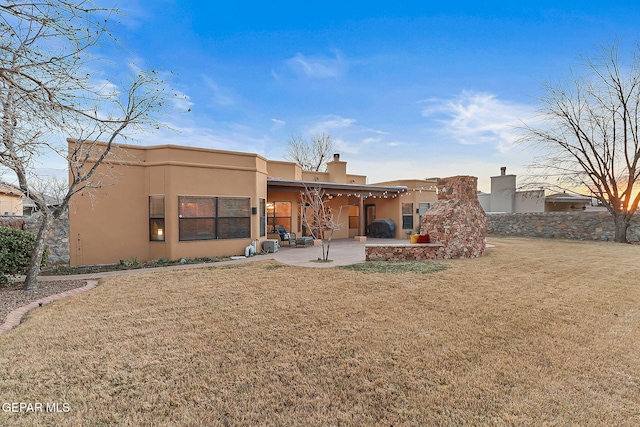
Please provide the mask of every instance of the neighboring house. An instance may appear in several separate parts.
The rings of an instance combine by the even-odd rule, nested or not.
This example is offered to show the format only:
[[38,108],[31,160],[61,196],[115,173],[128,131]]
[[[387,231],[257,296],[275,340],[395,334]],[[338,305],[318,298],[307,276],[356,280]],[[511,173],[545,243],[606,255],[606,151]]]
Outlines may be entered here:
[[[31,197],[23,196],[23,216],[30,216],[34,214],[38,211],[38,207]],[[55,209],[58,206],[59,202],[56,198],[45,195],[44,197],[48,207],[51,210]],[[35,194],[39,195],[39,193],[32,192],[32,195]]]
[[71,266],[111,263],[134,258],[140,261],[163,258],[172,259],[221,256],[243,254],[246,246],[256,239],[261,243],[267,238],[277,238],[276,226],[281,225],[300,236],[307,234],[302,224],[308,208],[301,206],[300,193],[306,188],[321,187],[329,198],[328,202],[343,227],[334,233],[333,238],[349,238],[368,235],[368,225],[375,219],[392,219],[396,225],[395,238],[404,238],[419,226],[419,218],[437,198],[435,180],[404,180],[367,185],[366,176],[348,174],[345,163],[336,154],[325,172],[304,171],[295,163],[269,160],[257,154],[168,145],[150,147],[119,145],[114,148],[113,157],[100,167],[106,186],[97,190],[95,199],[82,192],[74,197],[69,211],[70,229],[70,262]]
[[0,182],[0,216],[12,216],[14,215],[23,216],[23,205],[22,192],[17,188],[8,184]]
[[520,213],[576,211],[585,210],[592,206],[592,199],[589,197],[564,193],[557,193],[546,196],[544,190],[534,190],[516,191],[516,175],[506,175],[506,167],[501,167],[501,175],[497,176],[491,177],[491,193],[479,193],[478,198],[485,212],[490,213]]
[[544,199],[545,201],[545,212],[557,212],[578,211],[590,209],[592,205],[592,199],[581,195],[569,194],[564,192],[547,195]]

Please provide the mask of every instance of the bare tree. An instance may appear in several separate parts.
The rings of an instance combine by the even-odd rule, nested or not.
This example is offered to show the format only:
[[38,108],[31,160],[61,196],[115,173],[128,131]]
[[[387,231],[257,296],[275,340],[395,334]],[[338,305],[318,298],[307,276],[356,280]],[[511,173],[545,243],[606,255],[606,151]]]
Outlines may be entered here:
[[615,228],[614,241],[626,242],[627,229],[640,201],[640,195],[637,191],[640,168],[640,64],[638,54],[634,54],[629,64],[621,64],[617,44],[601,48],[600,55],[593,59],[586,59],[581,74],[575,74],[566,82],[554,84],[545,83],[545,96],[539,100],[543,106],[539,111],[539,121],[536,126],[526,125],[524,141],[530,143],[542,152],[532,166],[539,176],[556,181],[557,185],[567,188],[585,188],[606,207],[613,217]]
[[[21,1],[9,0],[0,5],[0,139],[0,166],[12,171],[22,192],[30,197],[43,215],[34,250],[28,264],[24,289],[35,289],[42,259],[46,233],[54,218],[58,218],[68,207],[71,197],[78,192],[100,187],[104,178],[98,168],[104,160],[112,157],[111,148],[118,138],[126,138],[129,132],[138,131],[149,126],[161,126],[155,117],[165,108],[168,93],[157,72],[131,71],[130,82],[104,81],[98,82],[90,76],[98,59],[91,54],[107,42],[118,45],[110,30],[110,18],[118,10],[101,8],[87,0],[55,0]],[[60,201],[49,210],[45,193],[33,191],[39,181],[35,170],[42,156],[56,154],[66,160],[70,171],[69,185],[59,195]],[[70,145],[60,136],[65,134],[76,137]],[[107,145],[96,144],[97,140],[105,140]]]
[[334,149],[334,145],[330,135],[323,132],[322,134],[314,134],[310,142],[304,139],[300,135],[291,137],[288,143],[286,158],[300,165],[303,170],[312,171],[316,171],[326,170],[326,165]]
[[[305,213],[302,217],[303,219],[303,225],[309,229],[311,234],[314,239],[322,241],[322,248],[323,252],[322,261],[329,261],[329,253],[332,237],[334,232],[342,228],[342,224],[337,222],[332,209],[327,203],[327,197],[324,190],[319,187],[309,188],[305,186],[305,190],[301,192],[301,205],[303,209],[309,208],[311,212],[310,216]],[[338,217],[340,217],[342,207],[339,208]]]

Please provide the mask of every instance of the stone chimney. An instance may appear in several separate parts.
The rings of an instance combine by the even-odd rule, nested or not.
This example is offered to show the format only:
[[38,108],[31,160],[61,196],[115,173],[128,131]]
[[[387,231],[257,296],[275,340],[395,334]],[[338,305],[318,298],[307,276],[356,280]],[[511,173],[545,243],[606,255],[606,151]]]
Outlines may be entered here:
[[429,234],[432,243],[438,242],[444,244],[444,248],[437,258],[470,258],[484,256],[486,241],[486,215],[477,198],[477,178],[470,176],[455,176],[447,178],[438,179],[438,200],[432,208],[428,210],[423,217],[421,230],[422,234]]
[[506,167],[502,167],[500,168],[501,172],[501,176],[505,176],[506,174]]

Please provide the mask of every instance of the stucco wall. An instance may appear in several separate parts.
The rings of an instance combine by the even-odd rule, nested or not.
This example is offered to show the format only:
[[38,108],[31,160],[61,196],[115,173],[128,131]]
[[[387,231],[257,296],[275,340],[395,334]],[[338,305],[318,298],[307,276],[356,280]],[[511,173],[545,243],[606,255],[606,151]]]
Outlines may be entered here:
[[[614,224],[611,215],[607,212],[547,212],[545,213],[529,213],[507,214],[492,213],[487,215],[487,234],[501,236],[513,236],[536,237],[590,240],[613,241],[614,235]],[[636,215],[628,232],[627,237],[629,242],[640,242],[640,216]]]
[[16,215],[21,216],[23,213],[23,208],[22,197],[13,195],[5,194],[0,194],[0,215]]
[[515,212],[515,199],[516,179],[516,175],[502,175],[502,176],[491,177],[491,190],[490,203],[491,211],[496,212],[503,212],[510,213]]
[[[237,197],[248,197],[252,207],[258,208],[260,199],[266,199],[267,164],[265,159],[255,154],[202,149],[190,147],[162,146],[150,147],[116,146],[112,151],[128,161],[122,162],[109,160],[98,168],[98,172],[111,172],[114,176],[113,180],[105,178],[108,185],[95,191],[95,201],[83,192],[73,197],[70,213],[70,262],[71,266],[116,263],[120,260],[135,258],[139,261],[162,258],[174,259],[241,254],[253,239],[265,239],[260,236],[260,218],[258,214],[251,214],[251,236],[244,238],[179,241],[179,211],[178,202],[180,196]],[[165,195],[165,241],[151,241],[149,237],[149,195]]]
[[535,212],[545,212],[545,197],[544,190],[532,190],[528,191],[517,191],[515,194],[515,213],[528,212],[528,213]]

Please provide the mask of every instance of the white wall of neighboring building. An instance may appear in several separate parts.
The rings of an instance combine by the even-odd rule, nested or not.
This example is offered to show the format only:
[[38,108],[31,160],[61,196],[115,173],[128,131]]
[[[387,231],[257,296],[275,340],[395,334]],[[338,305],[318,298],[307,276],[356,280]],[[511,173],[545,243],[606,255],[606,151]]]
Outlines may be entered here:
[[491,194],[483,193],[478,195],[479,200],[486,213],[514,213],[545,212],[545,194],[543,190],[516,191],[516,175],[506,175],[506,167],[502,167],[500,176],[491,177]]
[[493,212],[514,213],[515,211],[516,175],[508,175],[504,174],[506,168],[502,170],[503,174],[499,176],[491,177],[490,211]]
[[529,191],[519,191],[515,193],[515,213],[520,213],[545,212],[545,195],[544,190],[531,190]]
[[489,193],[478,193],[478,199],[482,207],[485,212],[491,212],[491,194]]

